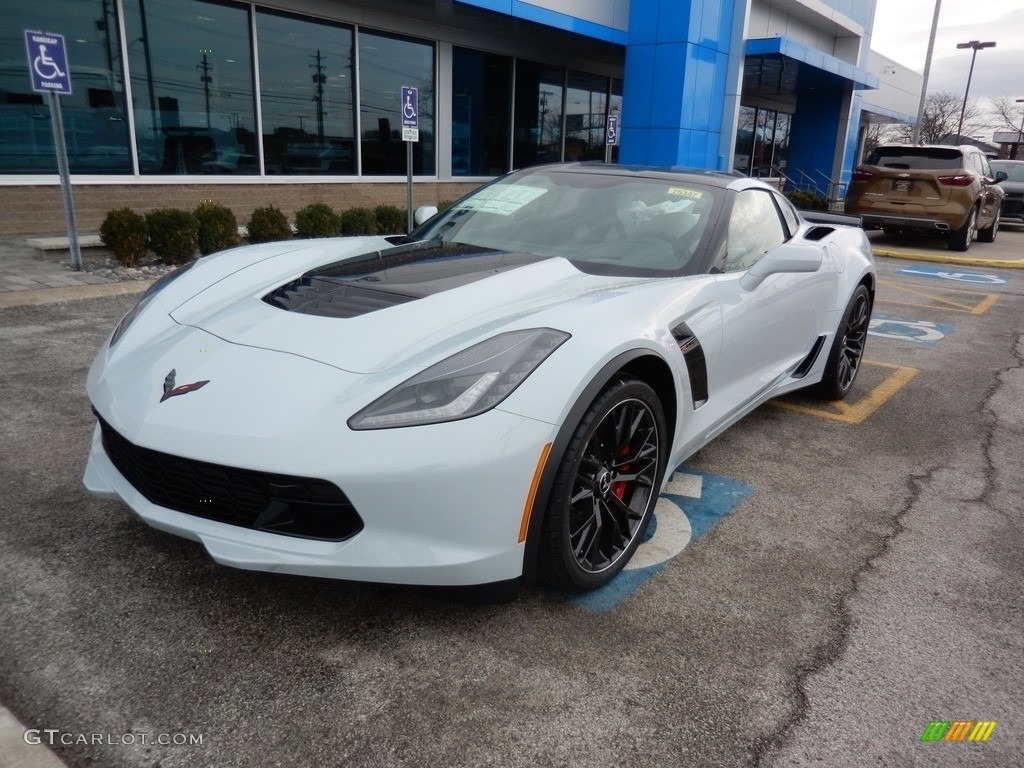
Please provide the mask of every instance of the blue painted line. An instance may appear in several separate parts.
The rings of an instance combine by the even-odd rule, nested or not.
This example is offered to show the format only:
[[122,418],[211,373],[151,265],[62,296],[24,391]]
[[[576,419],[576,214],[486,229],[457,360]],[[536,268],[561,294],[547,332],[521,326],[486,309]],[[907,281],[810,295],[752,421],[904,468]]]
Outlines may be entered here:
[[[672,502],[660,508],[659,515],[683,514],[690,529],[690,537],[680,546],[680,551],[705,533],[746,498],[755,492],[755,487],[724,477],[682,466],[676,472],[699,477],[701,482],[700,497],[694,497],[665,492],[662,498]],[[620,572],[614,579],[602,588],[582,594],[556,591],[560,596],[582,608],[597,613],[604,613],[612,610],[668,564],[679,552],[669,558],[649,566]],[[658,517],[654,517],[649,526],[643,541],[648,542],[657,535],[659,527]],[[677,522],[670,519],[662,519],[660,527],[664,529]]]

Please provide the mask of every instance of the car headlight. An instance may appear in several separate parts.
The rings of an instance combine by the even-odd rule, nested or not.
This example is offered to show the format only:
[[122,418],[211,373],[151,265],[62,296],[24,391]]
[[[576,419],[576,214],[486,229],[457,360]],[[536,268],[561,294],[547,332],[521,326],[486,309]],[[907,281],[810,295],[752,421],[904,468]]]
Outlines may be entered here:
[[129,312],[123,317],[116,327],[110,341],[111,347],[121,338],[131,324],[155,295],[193,266],[197,261],[191,261],[167,274],[157,280],[149,286]]
[[504,333],[479,343],[445,359],[404,382],[354,415],[347,423],[353,430],[367,430],[447,422],[477,415],[494,407],[509,395],[553,352],[571,336],[567,333],[547,328],[540,328]]

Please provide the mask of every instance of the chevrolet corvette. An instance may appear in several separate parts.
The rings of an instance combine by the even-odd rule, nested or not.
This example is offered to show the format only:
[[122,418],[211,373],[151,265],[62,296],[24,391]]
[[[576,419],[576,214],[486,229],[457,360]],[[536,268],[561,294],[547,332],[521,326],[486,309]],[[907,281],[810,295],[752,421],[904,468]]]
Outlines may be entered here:
[[104,341],[87,378],[87,391],[97,420],[83,484],[96,496],[123,502],[151,526],[199,542],[216,562],[240,568],[374,582],[445,585],[545,582],[575,591],[597,588],[616,576],[637,549],[671,469],[768,399],[806,387],[833,401],[850,393],[861,365],[877,279],[870,248],[856,217],[798,212],[780,192],[756,180],[712,172],[578,164],[536,167],[499,178],[424,221],[408,235],[297,240],[236,248],[193,261],[153,284]]

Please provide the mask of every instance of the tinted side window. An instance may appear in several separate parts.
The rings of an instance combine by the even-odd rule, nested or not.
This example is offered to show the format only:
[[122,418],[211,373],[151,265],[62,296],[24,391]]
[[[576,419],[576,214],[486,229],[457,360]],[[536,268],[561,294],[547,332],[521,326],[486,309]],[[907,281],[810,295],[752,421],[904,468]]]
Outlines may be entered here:
[[745,190],[738,193],[734,203],[729,222],[727,252],[725,271],[745,270],[754,264],[768,251],[782,244],[787,238],[778,210],[772,200],[770,192],[766,190]]

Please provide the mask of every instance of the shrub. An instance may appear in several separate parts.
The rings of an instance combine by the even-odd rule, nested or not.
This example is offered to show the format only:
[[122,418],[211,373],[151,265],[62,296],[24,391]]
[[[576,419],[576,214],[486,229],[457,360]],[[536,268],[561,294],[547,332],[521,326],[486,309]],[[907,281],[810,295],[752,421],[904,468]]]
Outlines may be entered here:
[[378,226],[372,209],[356,207],[346,210],[341,214],[342,224],[342,232],[346,235],[372,235],[377,233]]
[[109,248],[120,263],[126,267],[133,267],[146,255],[148,247],[148,232],[146,218],[127,207],[109,211],[100,227],[100,237],[105,246]]
[[201,254],[205,255],[237,245],[239,241],[237,219],[231,210],[224,206],[210,202],[203,202],[193,211],[199,225],[198,232],[198,244]]
[[296,233],[300,238],[317,238],[338,236],[342,230],[342,221],[340,216],[328,205],[324,203],[313,203],[298,210],[295,215]]
[[149,247],[167,264],[182,264],[192,259],[198,247],[198,237],[199,223],[194,214],[189,211],[172,208],[163,208],[146,213],[146,220],[149,236]]
[[377,224],[379,234],[403,234],[406,232],[407,220],[406,212],[396,206],[390,205],[379,205],[373,211]]
[[439,212],[444,210],[452,206],[455,201],[453,200],[447,199],[439,201],[436,206]]
[[828,200],[808,190],[796,190],[786,193],[786,196],[797,208],[807,210],[828,210]]
[[270,206],[256,208],[252,214],[247,229],[249,243],[259,243],[291,239],[292,231],[284,213],[272,205]]

